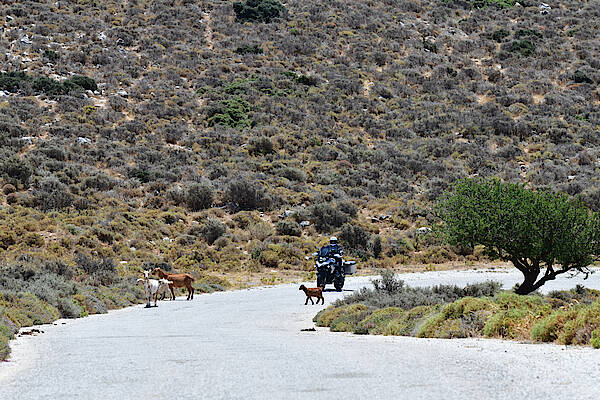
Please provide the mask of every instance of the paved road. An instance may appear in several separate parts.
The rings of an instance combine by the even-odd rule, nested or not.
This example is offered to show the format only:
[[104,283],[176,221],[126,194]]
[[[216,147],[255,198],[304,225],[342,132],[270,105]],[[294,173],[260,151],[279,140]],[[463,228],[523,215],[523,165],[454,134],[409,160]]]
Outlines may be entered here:
[[[241,399],[452,399],[597,399],[600,379],[600,352],[587,348],[524,344],[485,339],[445,340],[398,337],[361,336],[319,329],[315,332],[300,332],[302,328],[312,328],[311,318],[322,306],[303,306],[304,298],[296,284],[198,296],[192,301],[159,302],[159,308],[145,309],[141,306],[44,327],[45,333],[35,337],[22,337],[13,343],[13,360],[0,365],[0,399],[7,399]],[[452,282],[463,283],[485,280],[491,276],[511,287],[518,279],[518,274],[505,272],[485,273],[472,272],[440,272],[406,275],[405,280],[413,286]],[[347,283],[347,289],[355,289],[367,283],[367,278],[354,278]],[[586,282],[586,286],[600,288],[600,273]],[[551,284],[571,287],[580,281],[561,279]],[[341,295],[329,291],[326,295],[326,305]]]

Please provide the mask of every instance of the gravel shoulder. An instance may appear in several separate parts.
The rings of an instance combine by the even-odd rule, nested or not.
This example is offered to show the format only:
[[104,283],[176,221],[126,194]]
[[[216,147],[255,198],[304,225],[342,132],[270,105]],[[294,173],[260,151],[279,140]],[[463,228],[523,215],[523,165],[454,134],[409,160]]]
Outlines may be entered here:
[[[437,396],[447,399],[504,399],[518,396],[529,399],[597,399],[596,383],[600,378],[600,352],[590,348],[521,343],[487,339],[468,339],[452,340],[352,335],[319,328],[314,332],[300,331],[313,326],[312,318],[323,306],[304,306],[304,296],[294,284],[197,296],[193,301],[160,302],[158,308],[144,309],[139,306],[77,320],[59,321],[54,325],[42,326],[43,334],[19,338],[11,343],[13,351],[10,362],[0,363],[0,397],[24,399],[166,398],[247,399],[280,398],[305,399],[306,395],[331,399],[396,398],[429,399]],[[508,289],[520,280],[518,273],[510,270],[482,271],[419,272],[402,276],[408,285],[419,286],[447,283],[463,284],[491,279],[500,280]],[[562,278],[549,284],[544,291],[571,287],[583,282],[587,287],[600,289],[600,274],[594,274],[587,280]],[[369,283],[368,276],[349,279],[345,289],[356,289]],[[325,295],[325,307],[343,294],[328,291]]]

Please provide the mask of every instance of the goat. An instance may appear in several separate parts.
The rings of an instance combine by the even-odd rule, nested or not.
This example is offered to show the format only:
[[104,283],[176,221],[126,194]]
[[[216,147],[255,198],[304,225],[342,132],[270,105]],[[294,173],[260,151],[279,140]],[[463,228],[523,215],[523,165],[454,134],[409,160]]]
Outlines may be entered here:
[[173,283],[173,282],[163,278],[162,278],[158,280],[159,284],[157,295],[161,295],[160,300],[164,300],[165,297],[169,290],[169,285]]
[[188,291],[188,295],[187,300],[193,299],[194,289],[192,286],[194,279],[190,274],[180,273],[174,274],[165,272],[159,268],[155,268],[152,272],[153,275],[157,275],[160,279],[166,279],[173,282],[169,284],[169,288],[171,293],[171,300],[175,300],[175,297],[173,289],[174,288],[186,287]]
[[153,297],[155,302],[154,306],[157,307],[157,295],[159,287],[159,281],[155,279],[149,279],[149,271],[144,270],[144,279],[137,279],[137,283],[144,283],[144,290],[146,298],[146,308],[151,307],[151,301]]
[[313,305],[315,304],[313,300],[312,301],[312,297],[316,297],[317,298],[317,302],[316,304],[318,305],[320,300],[321,300],[323,305],[324,305],[324,298],[322,292],[323,288],[319,287],[315,288],[306,288],[305,285],[301,285],[298,290],[303,290],[307,297],[306,300],[305,305],[307,305],[309,300],[310,300]]

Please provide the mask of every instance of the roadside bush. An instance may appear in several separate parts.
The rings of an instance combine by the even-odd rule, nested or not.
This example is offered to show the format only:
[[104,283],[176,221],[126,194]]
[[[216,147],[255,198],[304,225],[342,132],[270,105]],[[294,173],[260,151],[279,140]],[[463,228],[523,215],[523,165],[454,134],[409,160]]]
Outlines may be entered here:
[[440,285],[429,288],[411,287],[406,286],[402,280],[396,279],[392,271],[387,270],[382,273],[381,277],[372,281],[373,285],[373,289],[367,288],[363,288],[335,302],[335,306],[358,303],[378,308],[393,307],[398,307],[407,310],[419,306],[427,306],[451,302],[467,296],[476,297],[493,296],[500,291],[501,285],[497,282],[490,281],[477,284],[468,285],[463,288],[453,285]]
[[85,309],[75,302],[72,298],[66,297],[61,297],[57,299],[56,307],[60,313],[61,318],[77,318],[82,317],[87,315]]

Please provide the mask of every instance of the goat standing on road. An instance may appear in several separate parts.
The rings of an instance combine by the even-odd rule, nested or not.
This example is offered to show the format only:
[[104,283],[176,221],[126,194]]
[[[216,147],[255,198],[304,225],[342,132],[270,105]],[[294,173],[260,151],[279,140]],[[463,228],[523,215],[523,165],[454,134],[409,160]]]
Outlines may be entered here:
[[159,284],[158,290],[157,293],[157,297],[160,296],[160,300],[164,300],[165,297],[168,292],[169,294],[169,288],[170,286],[173,282],[163,278],[162,278],[158,280]]
[[317,298],[317,302],[316,304],[318,305],[320,300],[321,300],[323,305],[324,305],[324,298],[322,292],[323,288],[319,287],[315,288],[306,288],[305,285],[301,285],[299,289],[299,290],[303,290],[307,297],[306,300],[305,305],[307,305],[309,300],[310,300],[313,305],[315,304],[313,300],[312,301],[312,297],[316,297]]
[[193,299],[194,289],[192,286],[194,279],[191,275],[183,273],[179,273],[175,274],[165,272],[159,268],[155,268],[152,272],[152,274],[157,276],[162,279],[167,279],[172,282],[169,287],[171,294],[171,300],[175,300],[173,288],[186,287],[188,291],[188,295],[187,300]]
[[149,278],[150,271],[143,270],[144,278],[142,279],[138,279],[136,283],[143,283],[146,300],[146,309],[151,307],[150,303],[153,297],[155,302],[154,306],[157,307],[157,298],[158,290],[160,285],[158,280],[154,279]]

